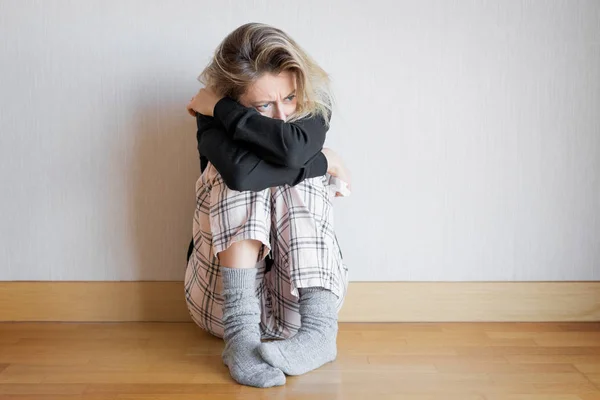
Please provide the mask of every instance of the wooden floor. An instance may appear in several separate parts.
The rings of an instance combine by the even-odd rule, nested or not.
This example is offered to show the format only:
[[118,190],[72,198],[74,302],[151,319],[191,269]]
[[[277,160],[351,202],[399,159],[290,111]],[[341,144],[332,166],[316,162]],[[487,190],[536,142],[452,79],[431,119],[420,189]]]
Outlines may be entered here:
[[303,376],[289,377],[286,386],[270,389],[254,389],[234,384],[220,358],[223,342],[206,334],[192,324],[178,323],[66,324],[42,323],[0,323],[0,399],[222,399],[461,399],[523,399],[600,400],[600,323],[564,324],[341,324],[338,338],[339,358],[334,362]]

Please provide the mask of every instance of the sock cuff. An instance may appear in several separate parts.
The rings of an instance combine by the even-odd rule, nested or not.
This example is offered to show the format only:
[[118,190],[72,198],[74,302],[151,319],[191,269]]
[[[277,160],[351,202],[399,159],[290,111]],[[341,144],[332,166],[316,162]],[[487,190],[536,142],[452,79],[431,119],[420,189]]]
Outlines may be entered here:
[[331,292],[331,291],[322,287],[317,287],[319,286],[315,287],[310,287],[302,288],[298,288],[299,293],[310,293],[327,292]]
[[239,289],[254,289],[257,271],[257,268],[235,268],[219,267],[222,275],[224,289],[234,288]]
[[326,299],[337,299],[338,297],[330,290],[326,289],[322,287],[308,287],[306,288],[299,288],[300,300],[305,299],[311,298]]

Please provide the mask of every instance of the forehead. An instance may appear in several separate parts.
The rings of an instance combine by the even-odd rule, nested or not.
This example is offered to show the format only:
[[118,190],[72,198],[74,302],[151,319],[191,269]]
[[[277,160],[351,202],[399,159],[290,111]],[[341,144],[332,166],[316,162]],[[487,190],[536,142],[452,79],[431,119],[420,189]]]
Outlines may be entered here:
[[279,98],[284,98],[293,92],[296,87],[295,74],[291,71],[284,71],[277,75],[269,73],[265,74],[255,81],[248,89],[244,97],[251,102],[256,101],[271,100],[275,101]]

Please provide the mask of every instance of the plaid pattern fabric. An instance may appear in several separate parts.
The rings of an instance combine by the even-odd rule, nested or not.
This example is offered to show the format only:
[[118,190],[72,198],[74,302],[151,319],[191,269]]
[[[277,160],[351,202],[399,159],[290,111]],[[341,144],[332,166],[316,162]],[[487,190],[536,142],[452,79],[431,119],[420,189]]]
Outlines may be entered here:
[[[261,319],[262,338],[281,339],[293,336],[300,327],[300,319],[298,303],[298,289],[317,286],[330,290],[338,296],[338,311],[342,306],[347,289],[347,271],[334,230],[332,200],[336,192],[328,185],[328,176],[308,179],[293,187],[287,185],[268,189],[258,192],[240,192],[229,189],[213,166],[209,164],[196,183],[196,206],[193,225],[193,250],[188,262],[185,277],[185,292],[188,309],[193,320],[202,328],[219,337],[223,336],[222,311],[223,302],[221,274],[216,254],[226,249],[236,241],[252,239],[262,242],[256,285],[256,292],[262,308]],[[268,269],[265,259],[270,252],[273,263]]]

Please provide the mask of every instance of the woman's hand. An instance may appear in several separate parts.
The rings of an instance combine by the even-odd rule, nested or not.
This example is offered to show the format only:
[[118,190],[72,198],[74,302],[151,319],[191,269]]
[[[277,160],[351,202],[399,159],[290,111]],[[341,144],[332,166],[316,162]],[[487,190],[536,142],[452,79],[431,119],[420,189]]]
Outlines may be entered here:
[[[351,190],[351,177],[349,171],[343,162],[340,156],[332,150],[328,148],[323,148],[322,152],[325,156],[327,160],[328,164],[328,168],[327,173],[338,178],[343,181],[347,183],[348,189]],[[336,196],[341,196],[341,194],[337,192]]]
[[220,96],[210,88],[201,88],[198,92],[190,101],[186,108],[188,112],[191,116],[196,116],[196,112],[206,116],[213,116],[215,106],[219,100],[221,100],[222,96]]

